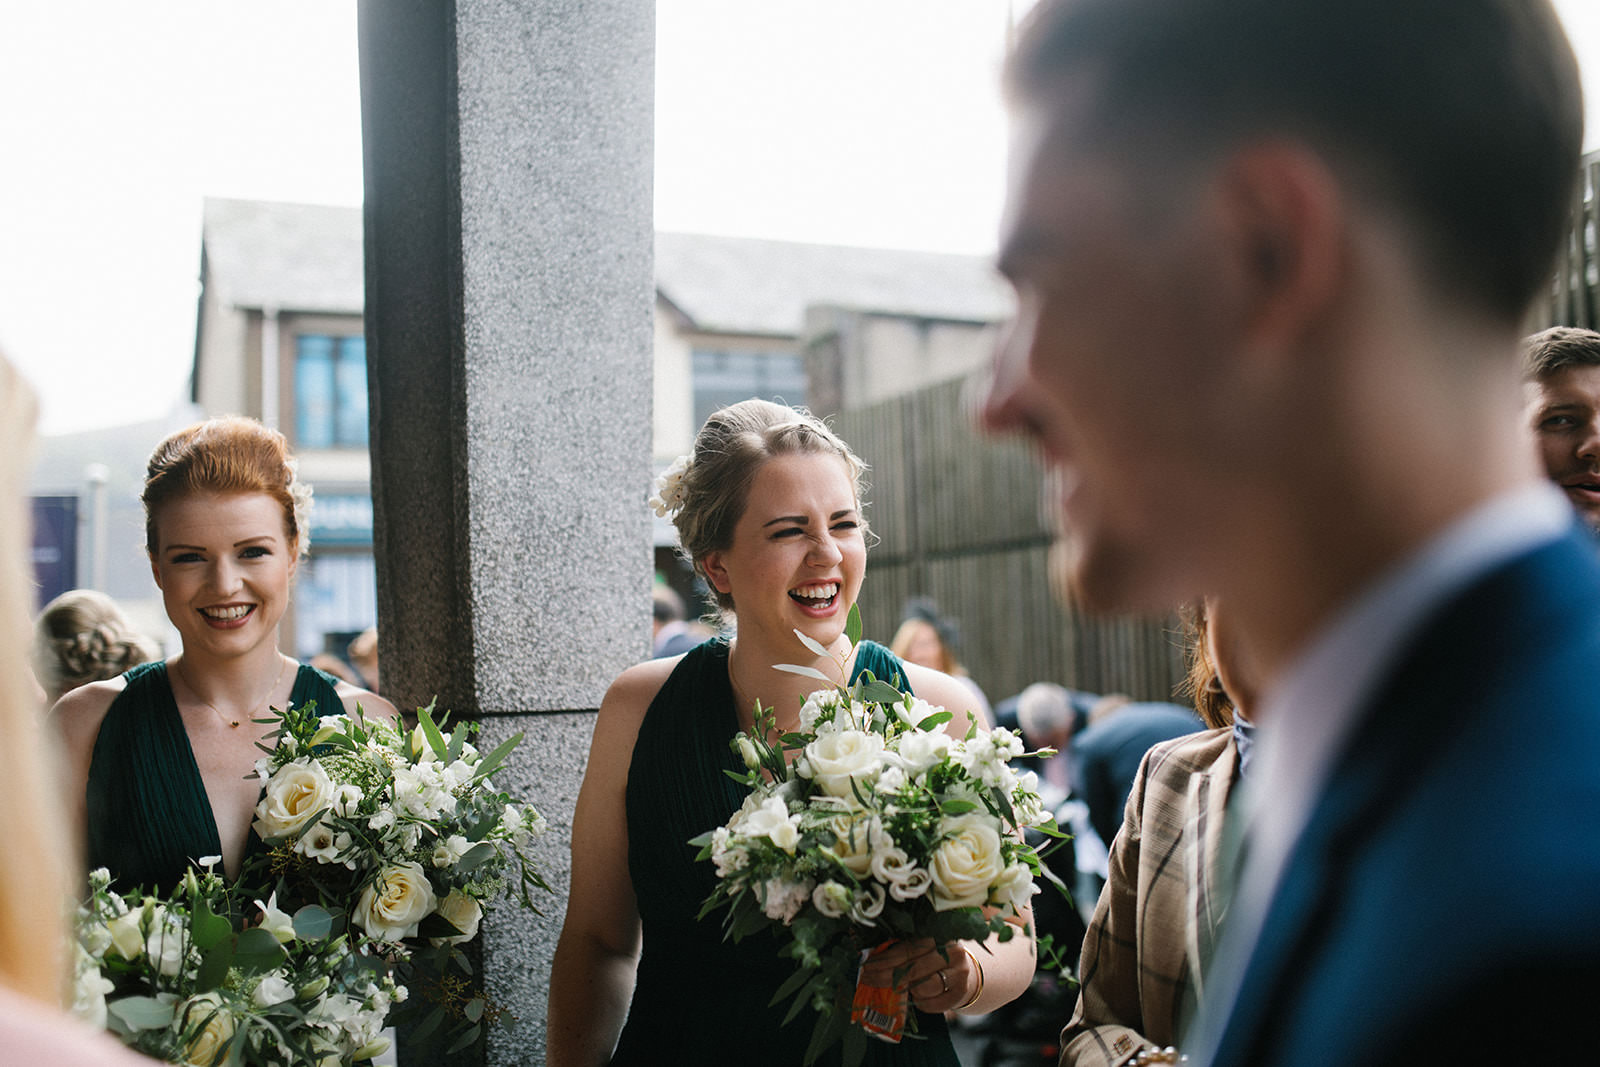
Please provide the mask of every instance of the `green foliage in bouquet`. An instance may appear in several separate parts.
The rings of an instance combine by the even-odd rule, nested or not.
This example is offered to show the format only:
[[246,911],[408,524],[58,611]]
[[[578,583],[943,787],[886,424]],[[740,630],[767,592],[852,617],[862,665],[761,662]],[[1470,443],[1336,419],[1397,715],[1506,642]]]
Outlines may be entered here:
[[276,744],[256,769],[265,784],[254,827],[268,850],[245,874],[293,905],[316,904],[382,946],[397,978],[416,994],[392,1021],[413,1026],[408,1040],[435,1043],[451,1054],[480,1040],[486,1027],[505,1020],[506,1012],[474,989],[472,963],[460,947],[477,935],[484,911],[503,895],[536,912],[535,893],[549,888],[526,849],[531,839],[546,830],[544,818],[494,786],[492,780],[523,736],[518,733],[484,755],[469,741],[478,724],[435,721],[432,706],[417,710],[418,727],[408,732],[390,721],[343,714],[318,717],[313,703],[279,713]]
[[[723,907],[726,936],[735,940],[775,926],[783,955],[796,961],[796,973],[776,992],[773,1003],[790,1000],[785,1024],[808,1006],[817,1012],[806,1056],[807,1063],[841,1040],[846,1063],[860,1061],[869,1038],[850,1022],[849,1007],[863,950],[898,939],[929,938],[939,944],[1016,936],[1032,893],[1037,875],[1052,877],[1022,833],[1032,827],[1049,837],[1063,838],[1039,798],[1035,774],[1011,770],[1007,760],[1029,754],[1015,733],[970,726],[963,739],[943,731],[953,716],[864,671],[854,685],[836,684],[814,668],[779,664],[779,668],[829,684],[804,701],[797,730],[777,736],[775,709],[755,706],[755,728],[731,742],[748,770],[732,776],[750,789],[748,798],[726,825],[692,839],[701,859],[715,863],[719,881],[699,912],[702,918]],[[860,641],[860,617],[853,607],[845,632],[851,648]],[[797,630],[797,636],[816,656],[828,657],[825,648]],[[839,658],[842,679],[850,650]]]
[[75,1012],[92,1023],[107,1028],[133,1049],[169,1062],[205,1065],[345,1064],[366,1062],[389,1046],[380,1033],[392,1004],[405,996],[371,942],[358,934],[336,933],[334,915],[312,904],[289,916],[272,899],[251,901],[213,872],[190,871],[171,895],[111,891],[109,874],[102,868],[90,874],[90,895],[79,910],[76,925]]
[[261,721],[277,726],[255,768],[263,786],[253,828],[266,847],[248,857],[238,882],[225,883],[210,856],[169,895],[112,892],[107,872],[96,872],[78,918],[76,1012],[146,1054],[203,1067],[342,1066],[365,1062],[388,1046],[382,1029],[411,1022],[410,1041],[454,1052],[467,1047],[508,1014],[475,990],[472,965],[462,946],[477,936],[484,913],[505,895],[536,912],[534,893],[548,888],[527,848],[546,827],[542,816],[495,787],[492,781],[520,740],[520,733],[484,755],[470,742],[475,723],[450,728],[423,707],[414,730],[360,713],[320,716],[310,701]]

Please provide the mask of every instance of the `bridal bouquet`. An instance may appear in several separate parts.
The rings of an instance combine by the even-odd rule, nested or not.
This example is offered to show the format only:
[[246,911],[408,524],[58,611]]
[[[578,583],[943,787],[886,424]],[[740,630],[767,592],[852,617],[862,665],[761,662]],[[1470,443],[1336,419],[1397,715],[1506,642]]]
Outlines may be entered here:
[[390,1045],[380,1033],[392,1004],[406,996],[369,940],[358,934],[336,934],[334,916],[321,907],[306,906],[289,916],[271,900],[244,901],[213,872],[190,872],[171,896],[113,892],[104,868],[90,874],[90,894],[76,916],[74,1012],[89,1022],[109,1029],[131,1048],[169,1062],[202,1065],[352,1064],[367,1061]]
[[431,707],[418,710],[418,727],[409,733],[394,723],[345,714],[317,717],[314,704],[280,713],[277,745],[256,764],[264,786],[253,827],[269,848],[262,862],[274,894],[290,906],[315,905],[347,919],[353,930],[381,946],[399,978],[419,994],[408,1008],[417,1025],[411,1036],[421,1042],[442,1031],[451,1041],[448,1053],[472,1044],[502,1010],[471,991],[472,966],[458,946],[476,936],[485,911],[504,893],[534,911],[533,890],[548,888],[526,851],[529,841],[547,828],[542,816],[495,788],[491,780],[522,736],[513,736],[485,756],[467,740],[472,723],[447,730],[434,720]]
[[[736,940],[765,927],[777,927],[783,954],[796,960],[797,971],[773,999],[793,998],[786,1022],[808,1004],[818,1012],[806,1056],[807,1063],[842,1039],[847,1063],[863,1055],[868,1030],[897,1041],[906,1010],[890,1021],[850,1010],[863,952],[897,939],[932,938],[936,943],[1013,936],[1021,909],[1035,891],[1040,855],[1022,839],[1029,826],[1058,838],[1032,772],[1016,773],[1006,761],[1029,754],[1011,731],[970,728],[963,739],[941,729],[953,716],[865,672],[854,686],[837,685],[813,693],[800,710],[798,730],[768,742],[775,729],[775,711],[757,706],[755,731],[734,738],[751,794],[727,824],[693,840],[720,878],[699,915],[726,907],[725,929]],[[853,609],[846,632],[852,646],[859,640],[860,620]],[[811,667],[783,666],[785,670],[829,681]],[[821,645],[796,632],[816,655],[827,656]]]

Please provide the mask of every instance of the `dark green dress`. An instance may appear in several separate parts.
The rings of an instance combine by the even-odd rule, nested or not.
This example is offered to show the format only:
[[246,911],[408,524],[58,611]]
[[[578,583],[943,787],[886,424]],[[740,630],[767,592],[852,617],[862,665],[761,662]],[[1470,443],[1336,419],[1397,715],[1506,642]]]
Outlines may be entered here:
[[[749,791],[722,771],[743,773],[745,768],[728,744],[740,729],[728,672],[728,644],[713,640],[688,651],[647,710],[633,752],[626,792],[629,868],[643,930],[643,946],[631,1008],[612,1063],[616,1065],[694,1063],[801,1064],[815,1016],[804,1010],[787,1027],[781,1024],[788,1005],[767,1006],[779,986],[794,973],[794,961],[777,956],[779,941],[766,930],[735,943],[724,941],[720,911],[699,922],[694,917],[717,881],[713,864],[698,861],[688,839],[727,822]],[[871,1039],[866,1062],[875,1065],[959,1065],[943,1016],[918,1013],[919,1038],[908,1037],[897,1046]],[[857,656],[856,673],[866,670],[885,680],[904,674],[899,662],[881,645],[863,641]],[[836,1050],[821,1063],[838,1063]]]
[[[136,666],[124,674],[126,688],[111,702],[95,742],[87,782],[87,868],[107,867],[118,889],[146,888],[171,889],[197,857],[221,854],[221,845],[210,802],[175,701],[164,660]],[[290,698],[295,707],[313,699],[324,713],[337,713],[344,708],[335,690],[336,679],[307,665],[299,666]]]

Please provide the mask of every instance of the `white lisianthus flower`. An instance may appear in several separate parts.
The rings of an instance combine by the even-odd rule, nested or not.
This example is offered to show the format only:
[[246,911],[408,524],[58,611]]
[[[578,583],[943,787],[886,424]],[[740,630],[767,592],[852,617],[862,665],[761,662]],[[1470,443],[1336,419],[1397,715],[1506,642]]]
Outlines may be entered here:
[[381,831],[394,826],[397,820],[396,813],[392,808],[382,807],[368,819],[368,829],[375,831]]
[[836,881],[829,880],[821,883],[813,890],[811,900],[817,911],[828,918],[837,918],[849,911],[853,903],[853,893],[850,887]]
[[753,811],[744,817],[735,830],[746,837],[766,837],[776,846],[792,855],[799,840],[799,816],[790,816],[787,806],[780,797],[768,797]]
[[114,991],[116,985],[104,976],[95,960],[79,946],[74,945],[74,970],[72,1014],[98,1029],[104,1029],[107,1021],[106,995]]
[[907,774],[914,778],[940,762],[951,752],[953,739],[942,730],[912,732],[898,738],[894,753],[887,758],[897,761]]
[[258,900],[254,901],[262,913],[260,927],[270,932],[280,944],[285,944],[296,938],[292,917],[276,907],[275,891],[265,903]]
[[344,1030],[347,1023],[354,1021],[361,1008],[361,1001],[345,993],[337,993],[323,999],[306,1014],[307,1021],[315,1025]]
[[761,765],[759,754],[753,741],[742,733],[736,737],[736,745],[741,759],[748,770],[755,771],[760,769]]
[[928,865],[932,876],[932,894],[935,910],[982,906],[988,900],[990,888],[1000,877],[1003,869],[1000,835],[987,817],[976,815],[965,815],[941,821],[941,839]]
[[452,835],[440,840],[434,849],[432,857],[433,866],[437,868],[446,868],[458,863],[462,858],[474,845],[461,835]]
[[881,844],[884,835],[877,816],[842,814],[829,819],[828,824],[835,834],[835,844],[828,850],[849,870],[860,879],[869,875],[874,848]]
[[898,901],[907,901],[923,896],[932,885],[932,875],[928,869],[921,867],[910,867],[905,871],[902,879],[889,884],[888,889],[889,895]]
[[103,958],[112,945],[112,935],[106,924],[98,922],[86,923],[80,922],[77,928],[79,945],[95,961]]
[[905,772],[898,766],[890,764],[885,766],[880,773],[876,783],[876,790],[880,793],[892,793],[902,791],[907,786],[907,778]]
[[1005,868],[990,890],[989,903],[999,906],[1010,906],[1016,910],[1024,905],[1040,888],[1034,884],[1031,869],[1024,863],[1015,863]]
[[383,941],[397,941],[417,934],[417,924],[436,908],[437,898],[421,865],[415,862],[387,866],[380,872],[375,881],[363,888],[351,920],[372,938]]
[[885,903],[885,889],[881,884],[867,883],[856,890],[851,907],[851,916],[854,921],[871,926],[872,921],[881,914]]
[[481,902],[454,887],[447,896],[437,903],[436,912],[459,931],[459,935],[431,939],[435,945],[462,943],[472,939],[478,932],[483,913]]
[[848,796],[853,794],[852,783],[865,787],[875,779],[882,766],[884,740],[881,735],[858,730],[843,730],[821,736],[806,746],[805,753],[812,777],[820,789],[833,796]]
[[235,1030],[235,1021],[232,1013],[225,1008],[219,993],[207,992],[189,998],[176,1011],[184,1041],[184,1063],[198,1067],[212,1067],[222,1061]]
[[810,881],[795,883],[779,878],[772,878],[757,887],[758,895],[762,902],[764,914],[770,919],[780,920],[787,926],[810,898],[814,887]]
[[256,809],[257,818],[252,825],[255,830],[264,839],[281,837],[298,830],[313,816],[331,806],[334,796],[333,784],[321,766],[313,760],[285,763],[266,783],[263,796]]
[[900,848],[891,846],[873,850],[869,869],[873,877],[886,884],[894,883],[902,880],[913,865],[906,852]]
[[320,821],[299,837],[293,847],[293,851],[324,864],[337,862],[342,852],[350,846],[351,840],[349,833],[337,832],[325,822]]
[[295,999],[295,990],[287,980],[283,971],[275,971],[261,977],[251,994],[251,1001],[258,1008],[264,1009]]
[[355,816],[361,803],[364,799],[364,794],[358,786],[350,783],[343,783],[336,788],[332,804],[332,808],[335,814],[343,818],[351,818]]
[[897,717],[908,725],[917,726],[924,719],[930,715],[945,711],[942,707],[933,705],[920,698],[911,695],[908,708],[904,700],[893,705],[893,709]]
[[160,974],[169,977],[176,976],[182,968],[188,949],[188,935],[183,921],[179,916],[169,913],[164,906],[157,905],[151,911],[145,945],[145,951],[151,963]]

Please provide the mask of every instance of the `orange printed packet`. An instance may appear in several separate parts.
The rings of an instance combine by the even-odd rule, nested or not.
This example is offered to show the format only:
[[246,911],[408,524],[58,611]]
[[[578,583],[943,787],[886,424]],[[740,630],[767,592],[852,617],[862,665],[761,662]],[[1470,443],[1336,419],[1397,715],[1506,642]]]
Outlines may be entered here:
[[[908,1011],[907,992],[892,985],[882,986],[868,983],[859,971],[858,980],[852,1003],[851,1022],[875,1037],[893,1044],[900,1043],[906,1024]],[[890,946],[887,942],[863,953],[863,961]]]

